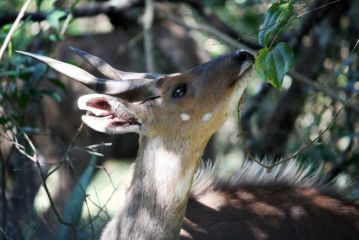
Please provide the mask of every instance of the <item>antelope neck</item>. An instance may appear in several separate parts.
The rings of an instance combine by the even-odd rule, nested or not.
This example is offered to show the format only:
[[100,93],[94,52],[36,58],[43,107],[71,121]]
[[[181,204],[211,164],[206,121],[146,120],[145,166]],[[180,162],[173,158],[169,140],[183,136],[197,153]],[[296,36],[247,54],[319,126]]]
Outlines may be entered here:
[[141,136],[139,153],[136,162],[131,187],[128,191],[124,209],[121,214],[118,227],[121,235],[119,239],[178,239],[183,219],[194,174],[198,167],[205,143],[196,145],[189,141],[184,139],[165,139],[156,137],[152,138]]

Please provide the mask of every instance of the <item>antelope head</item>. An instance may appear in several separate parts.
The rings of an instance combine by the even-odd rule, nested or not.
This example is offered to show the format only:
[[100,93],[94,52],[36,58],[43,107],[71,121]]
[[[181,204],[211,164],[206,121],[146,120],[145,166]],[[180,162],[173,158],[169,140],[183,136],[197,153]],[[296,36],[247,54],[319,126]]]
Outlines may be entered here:
[[137,132],[142,135],[168,137],[172,136],[181,137],[195,137],[200,131],[202,139],[207,139],[221,126],[228,116],[232,112],[246,85],[246,77],[252,66],[254,58],[250,53],[240,50],[198,66],[184,73],[166,74],[130,73],[116,70],[103,60],[78,49],[70,48],[85,60],[96,67],[107,78],[98,78],[78,67],[43,56],[24,52],[20,52],[43,62],[59,72],[81,82],[98,93],[81,96],[77,102],[80,109],[90,112],[81,119],[90,127],[98,131],[110,134],[119,134],[127,132]]

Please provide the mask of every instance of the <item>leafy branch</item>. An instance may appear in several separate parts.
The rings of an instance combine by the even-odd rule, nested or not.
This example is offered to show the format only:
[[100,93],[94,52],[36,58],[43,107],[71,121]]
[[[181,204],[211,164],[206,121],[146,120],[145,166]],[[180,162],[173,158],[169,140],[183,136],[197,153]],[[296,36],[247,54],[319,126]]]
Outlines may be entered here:
[[294,55],[292,50],[287,43],[281,42],[275,45],[275,41],[291,20],[295,18],[296,15],[293,11],[294,0],[290,0],[289,2],[279,1],[281,2],[272,4],[265,15],[263,26],[263,30],[258,32],[258,41],[264,48],[260,49],[257,55],[255,63],[255,69],[260,77],[274,86],[274,87],[279,88],[282,84],[285,75],[294,65]]

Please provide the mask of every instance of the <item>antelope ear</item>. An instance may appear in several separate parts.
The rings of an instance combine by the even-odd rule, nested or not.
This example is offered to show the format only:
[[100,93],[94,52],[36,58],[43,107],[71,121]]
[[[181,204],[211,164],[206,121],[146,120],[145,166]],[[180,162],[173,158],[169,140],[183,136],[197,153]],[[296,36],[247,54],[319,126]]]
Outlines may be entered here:
[[109,134],[120,134],[130,132],[136,132],[140,133],[142,125],[141,114],[141,108],[136,105],[119,99],[115,97],[110,96],[101,94],[88,94],[90,95],[85,95],[79,98],[78,103],[78,107],[82,110],[88,111],[88,114],[82,116],[83,122],[93,129],[97,131],[102,132]]

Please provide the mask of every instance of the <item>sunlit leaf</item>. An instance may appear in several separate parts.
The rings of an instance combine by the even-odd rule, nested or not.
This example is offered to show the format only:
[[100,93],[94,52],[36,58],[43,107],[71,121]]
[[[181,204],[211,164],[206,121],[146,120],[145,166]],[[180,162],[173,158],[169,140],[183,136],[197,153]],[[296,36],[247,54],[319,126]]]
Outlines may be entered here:
[[270,51],[268,48],[263,48],[259,50],[255,59],[255,68],[258,75],[264,80],[266,80],[266,71],[265,58]]
[[56,42],[60,40],[60,38],[59,34],[57,34],[53,33],[49,35],[48,38],[51,42]]
[[265,16],[264,22],[261,28],[261,30],[258,34],[258,42],[263,46],[268,47],[275,37],[279,34],[281,30],[286,24],[289,20],[292,15],[293,17],[293,1],[286,2],[282,2],[272,4],[272,5],[268,10]]
[[60,27],[60,20],[65,18],[64,17],[66,16],[66,12],[61,10],[56,10],[52,12],[48,15],[47,19],[50,26],[56,29],[59,29]]
[[275,46],[272,50],[265,48],[261,49],[256,57],[255,68],[259,76],[263,79],[271,84],[276,88],[281,87],[285,75],[294,65],[294,56],[291,48],[285,43],[281,42]]

